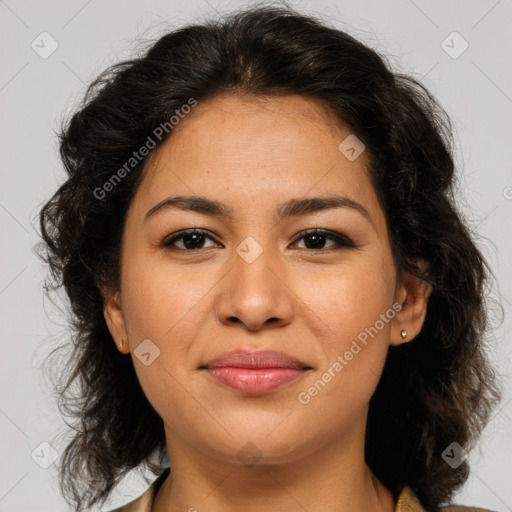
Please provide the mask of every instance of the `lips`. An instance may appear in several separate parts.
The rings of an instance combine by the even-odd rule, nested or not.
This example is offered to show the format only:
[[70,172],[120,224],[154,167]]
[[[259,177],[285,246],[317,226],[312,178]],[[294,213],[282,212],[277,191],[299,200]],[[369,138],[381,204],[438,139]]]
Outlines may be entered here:
[[250,368],[254,369],[259,368],[291,368],[296,369],[309,368],[306,364],[281,352],[271,351],[261,351],[257,352],[241,351],[236,351],[219,356],[204,365],[207,369],[227,367]]
[[235,351],[215,358],[199,368],[205,370],[209,377],[223,386],[242,393],[252,395],[268,393],[302,377],[311,367],[299,360],[280,352],[270,351],[251,352],[247,351]]

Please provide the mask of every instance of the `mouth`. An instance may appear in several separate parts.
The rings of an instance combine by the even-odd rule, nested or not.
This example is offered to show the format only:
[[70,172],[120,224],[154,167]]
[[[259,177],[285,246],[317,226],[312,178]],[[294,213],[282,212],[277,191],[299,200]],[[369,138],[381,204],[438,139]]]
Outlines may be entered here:
[[249,395],[257,395],[267,393],[282,387],[300,378],[312,368],[304,363],[281,352],[271,351],[250,352],[246,351],[235,351],[218,357],[199,367],[200,370],[205,370],[209,377],[218,384],[241,393]]

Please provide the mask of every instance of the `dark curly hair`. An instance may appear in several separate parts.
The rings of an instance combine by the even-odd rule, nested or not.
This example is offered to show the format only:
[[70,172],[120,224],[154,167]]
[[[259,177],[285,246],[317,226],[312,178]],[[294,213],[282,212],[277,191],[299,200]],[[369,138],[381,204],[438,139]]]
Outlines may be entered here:
[[[423,328],[413,342],[389,349],[383,374],[370,403],[366,436],[366,463],[396,498],[405,484],[413,488],[424,507],[435,512],[469,476],[467,462],[454,469],[443,460],[442,453],[454,440],[469,451],[481,432],[500,396],[497,378],[485,355],[485,333],[488,326],[487,285],[492,273],[475,244],[474,237],[456,207],[452,127],[448,116],[424,86],[410,76],[392,72],[383,57],[345,32],[332,28],[318,18],[301,14],[286,6],[256,6],[166,33],[139,57],[110,66],[90,85],[79,109],[63,125],[60,132],[60,152],[68,177],[39,213],[44,249],[42,256],[50,270],[47,292],[63,287],[69,299],[72,345],[65,373],[59,366],[59,410],[75,419],[73,438],[64,451],[59,470],[61,492],[77,511],[105,501],[118,482],[131,470],[145,464],[155,475],[161,471],[166,449],[163,422],[143,393],[131,360],[118,352],[104,320],[102,287],[118,290],[120,253],[125,216],[149,157],[144,158],[100,199],[97,192],[136,152],[159,125],[168,121],[191,97],[199,103],[221,93],[264,96],[297,94],[323,101],[334,115],[365,143],[370,159],[371,178],[388,223],[396,268],[423,278],[433,287]],[[418,259],[428,264],[420,269]]]

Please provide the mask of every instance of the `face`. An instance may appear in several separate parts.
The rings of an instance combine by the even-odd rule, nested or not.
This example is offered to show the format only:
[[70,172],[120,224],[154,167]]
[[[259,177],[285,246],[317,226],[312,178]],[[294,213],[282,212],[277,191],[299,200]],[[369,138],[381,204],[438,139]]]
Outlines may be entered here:
[[[113,338],[127,342],[139,381],[149,401],[164,421],[169,449],[183,441],[204,453],[236,462],[250,445],[261,462],[290,462],[308,453],[363,435],[368,405],[379,379],[390,344],[400,344],[400,331],[407,328],[410,340],[420,330],[424,317],[426,296],[412,279],[398,278],[391,251],[386,219],[369,178],[366,151],[356,158],[338,147],[352,132],[335,120],[320,103],[300,96],[253,98],[224,95],[199,104],[173,130],[172,136],[154,153],[127,214],[122,251],[120,292],[109,295],[104,313]],[[300,363],[298,367],[288,368],[286,358],[253,358],[261,367],[240,368],[247,359],[224,360],[225,368],[215,370],[209,362],[232,351],[277,351]],[[172,201],[176,196],[205,198],[207,202]],[[312,198],[339,198],[331,203],[304,201]]]

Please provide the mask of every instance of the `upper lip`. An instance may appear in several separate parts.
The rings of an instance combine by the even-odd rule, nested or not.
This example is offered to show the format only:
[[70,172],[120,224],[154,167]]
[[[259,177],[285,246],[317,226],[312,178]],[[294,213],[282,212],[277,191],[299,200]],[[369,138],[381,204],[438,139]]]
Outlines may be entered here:
[[252,368],[282,368],[309,369],[311,368],[301,361],[281,352],[268,350],[264,351],[250,351],[239,350],[224,354],[209,361],[200,367],[208,369],[214,368],[225,367]]

